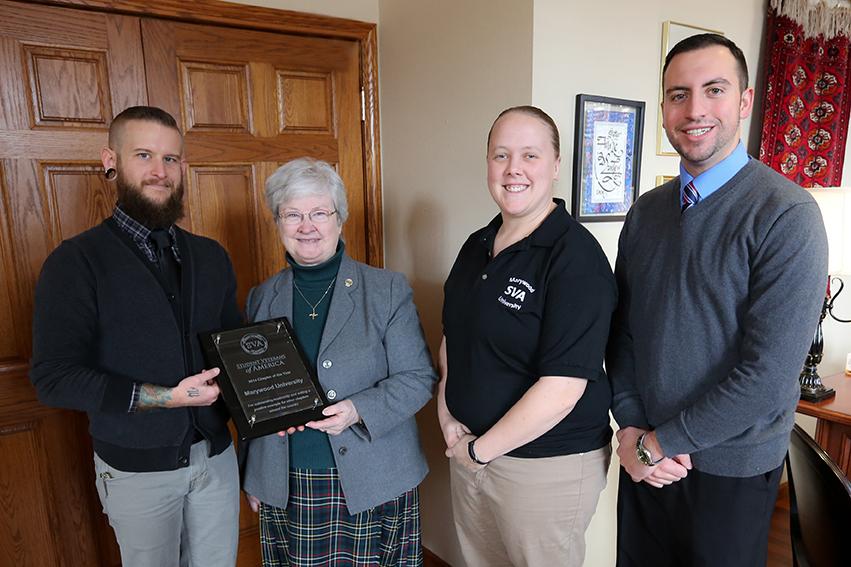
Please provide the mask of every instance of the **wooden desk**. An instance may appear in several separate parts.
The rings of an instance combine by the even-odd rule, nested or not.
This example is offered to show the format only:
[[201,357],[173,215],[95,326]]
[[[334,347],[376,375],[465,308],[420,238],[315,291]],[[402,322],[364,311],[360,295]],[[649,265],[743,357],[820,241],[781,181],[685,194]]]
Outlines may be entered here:
[[822,379],[824,386],[836,390],[835,397],[816,403],[807,402],[802,400],[798,403],[797,412],[818,418],[815,440],[831,457],[850,480],[851,478],[851,377],[841,373]]

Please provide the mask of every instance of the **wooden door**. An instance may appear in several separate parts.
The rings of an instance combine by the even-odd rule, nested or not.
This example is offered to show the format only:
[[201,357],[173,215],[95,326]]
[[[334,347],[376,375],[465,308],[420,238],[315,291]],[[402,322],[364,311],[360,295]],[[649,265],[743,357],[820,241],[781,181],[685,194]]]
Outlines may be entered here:
[[[145,19],[141,24],[150,104],[163,108],[182,121],[189,165],[187,192],[188,229],[216,239],[229,250],[237,274],[239,300],[242,305],[249,288],[283,268],[284,254],[273,219],[264,202],[264,180],[282,164],[301,155],[321,159],[336,166],[347,188],[349,219],[343,229],[348,253],[355,258],[366,262],[365,192],[361,143],[358,44],[352,41],[301,37]],[[241,515],[240,564],[258,564],[259,540],[257,517],[243,501]]]
[[99,155],[113,114],[126,106],[146,103],[139,18],[2,2],[0,6],[0,192],[3,198],[0,219],[0,414],[0,497],[4,519],[0,533],[0,565],[43,566],[118,565],[117,550],[96,496],[86,417],[80,413],[56,410],[39,405],[27,376],[31,347],[32,291],[45,256],[60,242],[92,226],[110,212],[114,201],[113,190],[103,180]]
[[190,165],[187,192],[189,229],[221,241],[231,254],[239,282],[239,297],[242,302],[249,287],[277,272],[284,265],[284,252],[263,196],[265,179],[282,164],[296,157],[309,156],[335,164],[347,189],[350,215],[343,232],[348,253],[355,259],[367,261],[366,224],[366,203],[361,136],[361,116],[358,43],[352,41],[294,36],[146,19],[142,21],[149,103],[164,108],[181,121],[185,130],[186,154]]
[[[228,249],[237,272],[240,302],[249,288],[283,267],[283,251],[263,200],[263,181],[279,165],[302,154],[323,159],[336,166],[348,189],[350,216],[343,233],[351,256],[380,266],[380,222],[374,82],[370,78],[366,128],[361,124],[361,93],[363,47],[374,48],[374,30],[352,22],[336,40],[194,24],[0,0],[0,441],[0,501],[5,521],[0,522],[0,566],[117,566],[120,561],[114,537],[101,511],[94,484],[91,450],[85,415],[40,406],[27,377],[30,354],[33,289],[43,260],[58,243],[94,225],[111,213],[115,190],[102,179],[99,155],[112,117],[128,106],[149,103],[172,112],[185,129],[188,162],[186,229],[218,239]],[[138,7],[135,3],[51,0],[146,14],[162,10],[161,16],[173,18],[178,12],[193,20],[209,6],[234,23],[240,16],[225,4],[196,0],[198,10],[183,11],[170,1]],[[259,538],[256,517],[242,502],[239,566],[259,566]],[[272,11],[240,6],[251,26],[264,28]],[[325,20],[302,17],[294,24],[296,31],[325,28]]]

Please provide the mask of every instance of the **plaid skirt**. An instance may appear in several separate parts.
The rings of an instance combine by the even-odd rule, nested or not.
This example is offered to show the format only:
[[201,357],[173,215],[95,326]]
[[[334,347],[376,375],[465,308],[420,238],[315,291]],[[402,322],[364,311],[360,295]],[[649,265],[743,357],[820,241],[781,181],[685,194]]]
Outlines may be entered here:
[[328,469],[290,469],[288,507],[284,509],[260,503],[260,533],[263,567],[309,567],[332,566],[383,567],[422,567],[422,555],[418,491],[416,487],[385,503],[355,515],[348,514],[336,467]]

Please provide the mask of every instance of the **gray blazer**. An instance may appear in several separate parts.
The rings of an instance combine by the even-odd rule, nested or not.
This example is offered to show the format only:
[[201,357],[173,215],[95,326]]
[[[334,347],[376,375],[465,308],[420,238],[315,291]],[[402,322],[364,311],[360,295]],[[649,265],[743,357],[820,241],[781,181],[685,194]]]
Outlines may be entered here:
[[[329,437],[349,512],[355,514],[388,501],[418,485],[429,471],[420,444],[414,415],[431,397],[436,377],[412,298],[412,290],[402,274],[375,268],[355,261],[343,254],[316,363],[319,380],[331,403],[348,398],[353,402],[363,422],[349,428],[338,435]],[[263,502],[281,508],[286,508],[288,497],[288,438],[270,435],[243,443],[239,448],[243,489]],[[250,291],[247,301],[247,317],[254,321],[284,316],[292,320],[293,291],[291,270],[285,269]]]

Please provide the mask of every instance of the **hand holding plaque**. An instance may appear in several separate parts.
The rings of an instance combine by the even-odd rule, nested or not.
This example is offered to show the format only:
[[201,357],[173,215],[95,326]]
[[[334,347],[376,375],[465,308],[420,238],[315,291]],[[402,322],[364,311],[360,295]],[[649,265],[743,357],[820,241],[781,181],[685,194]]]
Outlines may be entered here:
[[291,326],[285,318],[277,318],[234,329],[200,334],[201,342],[208,364],[222,369],[218,379],[224,401],[229,409],[241,439],[253,438],[303,425],[308,422],[323,419],[322,410],[328,403],[316,376],[310,371],[293,338]]

